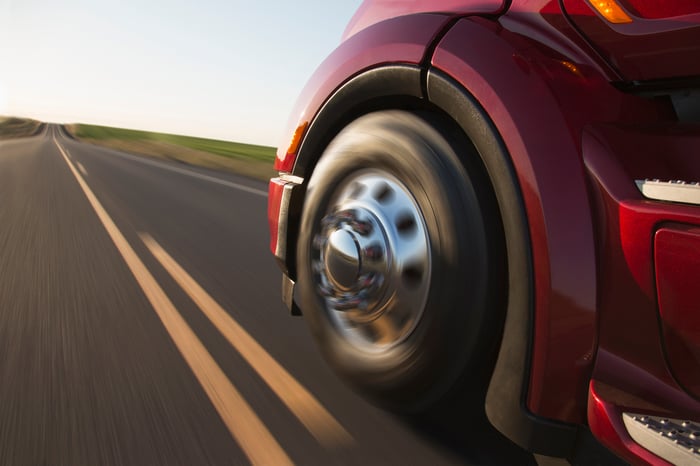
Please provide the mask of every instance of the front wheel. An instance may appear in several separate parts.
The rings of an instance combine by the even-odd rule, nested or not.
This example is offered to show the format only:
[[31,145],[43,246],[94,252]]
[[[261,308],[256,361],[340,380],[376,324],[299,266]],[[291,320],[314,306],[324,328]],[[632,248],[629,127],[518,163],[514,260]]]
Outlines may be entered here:
[[504,274],[500,221],[487,178],[476,153],[466,140],[448,138],[425,118],[403,111],[384,111],[363,116],[346,127],[325,150],[309,181],[297,247],[298,269],[297,280],[303,312],[326,360],[345,380],[386,407],[403,412],[422,412],[454,391],[459,382],[466,382],[473,388],[483,388],[501,330],[505,292],[499,290]]

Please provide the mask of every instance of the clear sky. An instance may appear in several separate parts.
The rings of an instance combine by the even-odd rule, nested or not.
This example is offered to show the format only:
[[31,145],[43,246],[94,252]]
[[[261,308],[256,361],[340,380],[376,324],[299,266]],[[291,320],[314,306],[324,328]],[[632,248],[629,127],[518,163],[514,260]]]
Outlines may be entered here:
[[342,31],[362,0],[274,0],[270,1],[210,0],[0,0],[0,115],[26,116],[49,122],[81,122],[193,135],[276,146],[281,143],[282,132],[296,97],[315,68],[339,43]]

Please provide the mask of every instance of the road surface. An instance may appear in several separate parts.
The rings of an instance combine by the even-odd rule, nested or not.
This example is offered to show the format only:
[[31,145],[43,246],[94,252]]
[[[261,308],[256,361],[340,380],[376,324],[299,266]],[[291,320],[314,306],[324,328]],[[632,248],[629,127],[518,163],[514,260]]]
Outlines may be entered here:
[[37,136],[0,143],[0,465],[50,465],[361,464],[529,464],[532,459],[471,418],[459,419],[457,428],[442,425],[416,426],[373,407],[351,391],[331,373],[317,353],[302,318],[290,317],[280,300],[280,275],[267,248],[266,184],[227,174],[136,156],[72,140],[55,124]]

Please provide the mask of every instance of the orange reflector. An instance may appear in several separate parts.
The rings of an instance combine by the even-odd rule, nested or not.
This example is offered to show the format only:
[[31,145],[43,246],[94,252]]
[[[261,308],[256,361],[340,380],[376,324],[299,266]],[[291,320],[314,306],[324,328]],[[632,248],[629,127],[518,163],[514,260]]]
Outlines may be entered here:
[[569,61],[563,60],[561,60],[558,62],[573,74],[579,77],[582,77],[582,74],[579,69],[576,65]]
[[628,23],[633,21],[631,17],[617,4],[615,0],[588,0],[595,10],[599,12],[602,16],[610,22],[615,24]]
[[304,135],[306,130],[309,125],[309,121],[304,121],[297,127],[295,131],[289,146],[287,150],[287,156],[291,155],[295,155],[299,147],[299,145]]

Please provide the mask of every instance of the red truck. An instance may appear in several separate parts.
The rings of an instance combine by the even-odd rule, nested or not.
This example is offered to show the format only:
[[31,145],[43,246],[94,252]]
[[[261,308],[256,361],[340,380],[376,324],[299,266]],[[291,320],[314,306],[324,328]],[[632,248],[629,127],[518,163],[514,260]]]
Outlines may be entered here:
[[303,314],[326,360],[340,376],[376,403],[400,413],[425,413],[465,396],[484,406],[490,422],[509,439],[534,453],[570,459],[588,434],[622,459],[633,464],[700,464],[700,7],[698,0],[365,0],[351,21],[338,48],[323,62],[304,89],[291,116],[286,146],[279,148],[275,165],[280,174],[269,185],[270,246],[283,272],[283,297],[293,314]]

